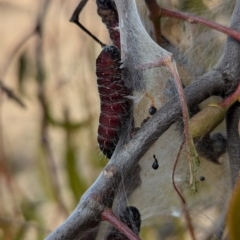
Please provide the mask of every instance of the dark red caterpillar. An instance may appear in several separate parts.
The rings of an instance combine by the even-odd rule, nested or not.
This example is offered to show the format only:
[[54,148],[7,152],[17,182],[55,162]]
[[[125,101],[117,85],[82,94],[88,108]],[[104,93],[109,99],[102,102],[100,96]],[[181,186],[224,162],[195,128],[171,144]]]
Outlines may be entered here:
[[97,11],[103,22],[106,26],[109,32],[110,38],[115,46],[106,46],[83,26],[79,21],[78,17],[88,0],[82,0],[74,12],[70,20],[75,23],[84,31],[102,46],[103,49],[96,61],[96,71],[98,87],[100,97],[101,111],[99,120],[98,135],[98,140],[99,146],[104,155],[110,158],[115,150],[123,124],[129,112],[130,106],[130,101],[127,97],[130,93],[128,89],[125,86],[122,78],[120,64],[121,66],[121,58],[119,50],[120,48],[120,35],[118,29],[118,15],[114,0],[97,0]]
[[109,158],[111,158],[117,144],[123,123],[128,115],[130,106],[130,102],[127,97],[130,93],[128,89],[126,88],[122,79],[120,66],[121,64],[121,58],[119,50],[120,48],[120,35],[118,29],[118,15],[114,1],[110,0],[97,0],[97,11],[108,30],[110,38],[115,46],[104,47],[96,61],[96,70],[99,94],[100,95],[101,111],[99,120],[98,135],[98,141],[101,151]]
[[109,158],[111,158],[117,144],[123,123],[128,115],[130,106],[130,101],[127,97],[130,93],[128,89],[125,86],[123,81],[121,77],[121,70],[120,66],[121,62],[119,50],[114,46],[108,46],[103,48],[103,49],[96,61],[96,73],[101,106],[101,111],[99,120],[98,135],[98,140],[99,146],[102,152]]

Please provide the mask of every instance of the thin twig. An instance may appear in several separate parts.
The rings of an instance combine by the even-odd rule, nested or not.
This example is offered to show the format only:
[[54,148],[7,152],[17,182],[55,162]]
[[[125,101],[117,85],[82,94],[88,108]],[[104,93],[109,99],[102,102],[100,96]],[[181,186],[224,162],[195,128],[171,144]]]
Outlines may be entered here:
[[236,88],[236,89],[232,94],[225,99],[219,104],[220,106],[221,107],[225,109],[227,109],[235,103],[235,102],[240,100],[239,98],[240,98],[240,82]]
[[176,67],[172,62],[173,61],[169,61],[167,64],[170,70],[173,75],[177,88],[178,94],[180,101],[182,110],[182,114],[184,126],[184,145],[186,145],[187,149],[188,159],[190,174],[190,184],[194,192],[195,190],[196,192],[196,178],[195,176],[196,166],[198,166],[199,162],[196,151],[191,134],[189,128],[189,117],[188,110],[184,93],[181,81],[177,72]]
[[[223,102],[217,103],[211,103],[206,107],[202,110],[193,116],[190,120],[190,129],[192,137],[196,140],[208,135],[224,120],[227,110],[239,99],[240,95],[240,84],[238,84],[238,86],[235,91],[222,101]],[[208,120],[206,123],[206,119]]]
[[203,18],[192,15],[192,14],[174,11],[163,8],[158,5],[155,0],[145,0],[147,6],[148,6],[150,13],[150,19],[154,19],[164,17],[174,18],[186,21],[192,24],[199,24],[215,30],[223,33],[239,41],[240,41],[240,32],[236,31],[231,28],[222,25]]
[[88,30],[81,24],[79,20],[79,16],[81,12],[85,6],[88,1],[89,0],[81,0],[79,4],[75,10],[69,21],[74,23],[87,34],[98,43],[102,46],[100,47],[103,47],[107,45],[103,43]]
[[162,43],[161,28],[160,20],[161,16],[161,14],[159,17],[159,6],[156,1],[146,0],[145,1],[145,2],[148,8],[149,12],[149,18],[152,22],[154,29],[155,40],[161,47]]
[[185,140],[184,138],[180,146],[176,159],[174,163],[174,165],[172,173],[172,183],[174,188],[178,195],[181,200],[183,210],[187,225],[191,236],[193,240],[195,240],[196,239],[193,228],[190,215],[189,216],[189,212],[187,208],[187,204],[186,201],[181,193],[178,189],[176,185],[174,177],[175,177],[175,173],[179,159],[180,155],[185,144]]
[[122,233],[130,240],[141,240],[134,232],[119,219],[116,216],[112,211],[111,209],[107,208],[102,213],[102,219],[110,223],[117,229]]

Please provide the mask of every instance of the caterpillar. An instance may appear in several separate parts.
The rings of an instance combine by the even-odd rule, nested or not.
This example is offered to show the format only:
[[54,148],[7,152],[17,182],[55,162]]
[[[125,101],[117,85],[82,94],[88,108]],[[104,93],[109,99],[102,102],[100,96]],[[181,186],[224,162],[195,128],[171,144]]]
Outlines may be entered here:
[[106,26],[108,30],[110,38],[115,46],[119,49],[120,49],[120,34],[118,30],[118,26],[119,22],[118,15],[115,3],[113,0],[98,0],[96,1],[97,5],[97,11],[99,15],[102,19],[102,21]]
[[120,69],[121,61],[120,54],[119,50],[114,45],[104,47],[102,51],[98,57],[96,61],[96,71],[98,88],[100,99],[100,109],[101,111],[99,119],[98,134],[98,142],[100,149],[107,158],[111,158],[117,144],[121,130],[123,124],[128,115],[130,106],[130,101],[127,97],[130,93],[129,89],[125,86],[121,76],[121,67]]
[[130,93],[129,89],[124,85],[124,81],[122,79],[121,69],[120,42],[120,34],[117,28],[119,23],[118,15],[115,3],[113,0],[96,0],[97,7],[97,11],[103,22],[106,26],[108,30],[110,38],[114,44],[108,47],[104,44],[85,28],[79,21],[78,17],[88,0],[81,0],[73,14],[70,21],[75,23],[85,32],[103,47],[102,51],[96,60],[96,71],[98,88],[100,100],[100,113],[98,131],[98,143],[100,149],[106,157],[110,159],[116,147],[118,141],[122,126],[129,112],[130,106],[130,101],[127,97]]

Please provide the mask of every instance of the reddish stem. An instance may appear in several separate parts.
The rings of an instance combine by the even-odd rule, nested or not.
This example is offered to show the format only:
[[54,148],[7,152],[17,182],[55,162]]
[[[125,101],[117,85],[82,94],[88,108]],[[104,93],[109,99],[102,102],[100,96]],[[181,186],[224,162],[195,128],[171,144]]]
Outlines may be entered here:
[[117,217],[112,211],[111,209],[107,208],[102,212],[101,218],[102,217],[103,220],[109,222],[111,224],[128,238],[131,240],[142,240],[130,229],[119,219]]
[[185,144],[185,140],[184,138],[181,144],[178,152],[177,157],[175,161],[172,173],[172,183],[174,188],[181,200],[182,206],[188,228],[190,232],[190,234],[193,240],[197,239],[195,237],[195,236],[193,228],[191,221],[191,220],[187,207],[186,202],[183,196],[180,191],[179,191],[177,187],[174,179],[175,175],[175,173],[177,166],[181,151],[182,151],[183,147]]
[[235,91],[229,96],[225,99],[219,104],[223,109],[227,109],[228,108],[239,99],[240,101],[240,83],[239,83]]
[[159,16],[159,7],[156,1],[149,0],[145,0],[145,2],[150,12],[149,17],[150,20],[152,21],[154,29],[155,41],[161,46],[162,41],[161,30],[161,25],[159,19],[162,16]]
[[192,24],[193,24],[197,23],[205,26],[216,30],[225,34],[239,41],[240,41],[240,33],[230,28],[217,23],[211,21],[203,18],[192,15],[193,14],[179,12],[173,11],[167,9],[161,8],[161,15],[162,17],[165,16],[179,19],[184,20]]
[[150,13],[150,18],[152,19],[164,17],[167,17],[179,19],[186,21],[192,24],[196,24],[197,23],[216,30],[225,34],[239,41],[240,41],[240,32],[238,32],[230,28],[203,18],[192,15],[192,14],[174,11],[163,8],[162,8],[157,4],[155,0],[145,0],[145,1]]

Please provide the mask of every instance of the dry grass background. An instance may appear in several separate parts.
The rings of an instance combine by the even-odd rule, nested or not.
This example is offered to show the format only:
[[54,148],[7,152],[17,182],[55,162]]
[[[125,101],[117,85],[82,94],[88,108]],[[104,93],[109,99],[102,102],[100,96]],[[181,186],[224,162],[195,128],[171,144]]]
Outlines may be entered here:
[[[0,80],[24,102],[27,108],[23,108],[1,91],[0,110],[1,115],[0,124],[0,239],[41,239],[50,231],[56,228],[74,208],[82,192],[93,182],[106,161],[100,154],[97,146],[96,137],[97,124],[99,111],[99,101],[95,76],[95,60],[102,49],[75,25],[69,22],[72,12],[79,2],[75,0],[66,1],[56,0],[50,2],[43,25],[43,36],[42,43],[44,60],[44,86],[46,98],[51,115],[56,121],[63,121],[68,111],[69,122],[84,123],[84,125],[72,131],[47,121],[48,151],[44,146],[42,131],[43,110],[38,97],[39,87],[36,76],[36,48],[37,38],[36,34],[23,41],[32,32],[36,23],[36,19],[41,8],[42,1],[17,0],[1,0],[0,5]],[[91,0],[81,15],[81,22],[104,42],[108,42],[107,32],[96,12],[95,0]],[[19,48],[17,47],[21,41],[25,43]],[[75,187],[80,180],[81,186]],[[56,172],[55,174],[53,163],[55,163]]]

